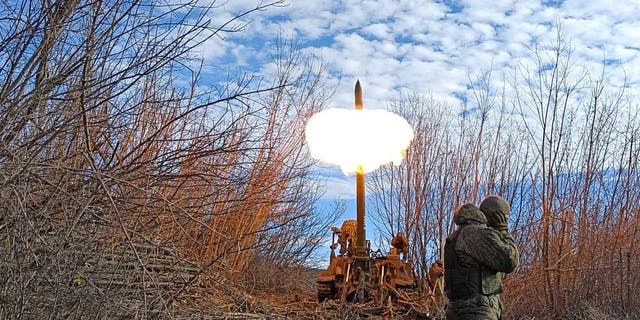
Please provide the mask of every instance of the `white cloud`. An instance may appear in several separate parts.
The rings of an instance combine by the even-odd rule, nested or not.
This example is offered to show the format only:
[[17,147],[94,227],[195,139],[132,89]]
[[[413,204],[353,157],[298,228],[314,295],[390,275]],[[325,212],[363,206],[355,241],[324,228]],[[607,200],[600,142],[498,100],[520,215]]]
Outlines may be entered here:
[[[424,61],[486,68],[492,63],[509,63],[507,57],[517,57],[527,53],[524,47],[534,39],[539,40],[552,39],[553,35],[549,33],[550,25],[560,20],[567,36],[577,39],[589,39],[585,43],[596,46],[606,42],[635,41],[637,24],[633,18],[637,4],[600,1],[592,1],[587,5],[582,1],[565,1],[560,8],[543,7],[540,3],[529,1],[461,1],[462,12],[447,15],[445,6],[431,1],[353,1],[344,2],[324,1],[291,1],[286,7],[270,9],[264,12],[264,18],[252,18],[260,23],[259,30],[251,29],[247,32],[274,36],[279,32],[293,31],[293,35],[305,41],[328,37],[330,43],[322,44],[314,43],[315,47],[333,48],[331,69],[335,72],[341,71],[346,75],[360,76],[363,72],[374,76],[389,74],[388,68],[378,67],[392,65],[399,75],[403,69],[415,68],[401,63],[397,65],[390,64],[391,59],[401,62],[405,55],[421,56]],[[620,59],[635,59],[634,51],[622,48],[614,48],[616,54],[624,55]],[[246,0],[235,2],[227,7],[235,9],[251,7],[257,2]],[[395,42],[391,39],[416,39],[415,43]],[[271,23],[268,18],[277,15],[281,18]],[[409,87],[410,83],[398,83],[395,87]],[[463,78],[450,78],[453,82],[467,81]],[[368,70],[363,71],[362,65],[366,65]],[[496,55],[502,59],[495,61]]]
[[370,35],[379,39],[389,40],[393,40],[391,32],[392,31],[390,26],[386,24],[382,23],[377,23],[364,27],[362,30],[364,33]]
[[[447,8],[443,3],[430,0],[339,0],[317,0],[311,1],[291,0],[284,6],[254,13],[241,21],[253,21],[245,32],[227,35],[225,44],[210,50],[211,60],[225,55],[254,70],[259,70],[262,66],[250,64],[260,60],[267,64],[270,42],[281,33],[292,37],[310,50],[314,50],[326,60],[329,71],[334,77],[330,82],[337,83],[339,74],[341,79],[330,107],[353,107],[353,86],[357,78],[362,82],[365,107],[384,107],[387,101],[409,91],[427,93],[451,102],[456,100],[454,93],[467,92],[468,73],[491,69],[501,71],[518,64],[531,54],[530,48],[534,42],[543,44],[555,41],[554,25],[559,22],[565,37],[571,40],[576,65],[599,75],[604,59],[613,64],[606,68],[618,68],[605,80],[620,86],[625,73],[630,83],[640,85],[640,1],[591,0],[568,0],[556,2],[559,6],[545,6],[542,1],[490,0],[462,0]],[[255,7],[257,0],[232,0],[214,12],[216,21],[224,21],[240,10]],[[334,196],[344,191],[345,179],[332,177],[327,182],[331,185],[328,195]]]

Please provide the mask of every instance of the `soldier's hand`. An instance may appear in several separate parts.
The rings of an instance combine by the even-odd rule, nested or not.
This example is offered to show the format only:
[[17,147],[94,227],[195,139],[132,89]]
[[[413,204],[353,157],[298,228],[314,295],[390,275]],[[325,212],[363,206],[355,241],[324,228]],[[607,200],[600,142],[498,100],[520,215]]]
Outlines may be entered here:
[[484,213],[487,219],[487,225],[499,231],[508,231],[507,223],[507,219],[510,211],[510,207],[508,203],[501,197],[496,195],[492,195],[485,198],[480,205],[479,209]]

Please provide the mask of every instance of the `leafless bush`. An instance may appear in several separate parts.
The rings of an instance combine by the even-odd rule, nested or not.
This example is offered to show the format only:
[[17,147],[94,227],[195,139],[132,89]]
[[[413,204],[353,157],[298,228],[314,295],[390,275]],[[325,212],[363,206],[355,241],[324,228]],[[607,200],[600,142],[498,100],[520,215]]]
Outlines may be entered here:
[[408,97],[392,103],[393,108],[408,119],[416,131],[416,137],[409,149],[406,161],[401,167],[386,167],[370,175],[369,183],[376,220],[386,238],[398,231],[406,232],[414,248],[411,256],[417,262],[416,269],[424,278],[430,262],[441,256],[442,239],[450,231],[451,217],[457,207],[466,202],[478,202],[486,195],[497,192],[512,204],[511,229],[521,250],[521,264],[515,273],[505,278],[506,290],[504,296],[506,315],[515,318],[528,317],[552,317],[586,318],[609,315],[626,316],[638,310],[637,291],[638,224],[640,197],[638,185],[640,180],[638,143],[640,124],[634,110],[635,103],[625,84],[618,88],[605,84],[605,75],[614,67],[603,64],[602,74],[592,75],[575,64],[570,44],[558,28],[556,42],[532,47],[530,59],[505,72],[506,82],[499,84],[492,80],[491,71],[470,75],[471,99],[465,102],[461,111],[449,112],[436,101],[419,97]]
[[318,246],[317,232],[328,223],[313,215],[313,205],[321,189],[309,179],[311,162],[302,147],[302,127],[309,115],[322,107],[329,93],[323,89],[323,68],[312,59],[296,53],[295,47],[279,44],[273,81],[258,83],[252,78],[243,78],[223,88],[202,89],[192,49],[213,36],[241,30],[240,18],[254,11],[278,5],[280,1],[262,3],[219,26],[212,26],[208,17],[215,9],[215,3],[204,6],[196,2],[161,4],[138,2],[73,1],[5,3],[0,38],[0,72],[5,80],[0,88],[0,253],[4,259],[0,267],[0,315],[6,319],[37,318],[159,318],[176,316],[182,300],[197,294],[196,289],[219,292],[234,291],[225,281],[243,274],[252,258],[261,251],[272,253],[273,260],[288,259],[297,265]]

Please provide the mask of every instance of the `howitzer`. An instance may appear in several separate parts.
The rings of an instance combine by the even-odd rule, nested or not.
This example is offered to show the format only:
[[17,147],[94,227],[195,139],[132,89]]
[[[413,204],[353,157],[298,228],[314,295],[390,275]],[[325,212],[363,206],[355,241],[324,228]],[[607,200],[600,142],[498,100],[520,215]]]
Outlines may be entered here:
[[[332,227],[332,240],[329,267],[317,277],[318,300],[321,302],[328,299],[339,299],[343,301],[361,302],[373,300],[379,305],[394,298],[399,289],[413,289],[417,285],[412,270],[412,263],[407,258],[408,240],[402,233],[398,233],[391,242],[392,247],[386,255],[371,252],[370,243],[366,238],[365,221],[365,174],[360,166],[356,172],[356,220],[345,220],[340,228]],[[363,109],[362,91],[358,80],[355,87],[355,109]],[[336,256],[336,248],[340,247],[338,254]]]
[[[412,263],[406,259],[405,249],[408,244],[406,237],[402,233],[398,233],[392,242],[392,248],[385,256],[379,252],[372,252],[369,246],[369,241],[365,241],[365,256],[358,256],[359,251],[357,245],[357,220],[345,220],[340,228],[332,227],[332,240],[329,267],[317,277],[318,300],[321,302],[328,299],[338,299],[344,302],[365,302],[373,299],[378,305],[386,302],[388,298],[394,298],[397,290],[415,289],[416,285],[415,279],[412,273]],[[337,255],[335,249],[339,249]]]

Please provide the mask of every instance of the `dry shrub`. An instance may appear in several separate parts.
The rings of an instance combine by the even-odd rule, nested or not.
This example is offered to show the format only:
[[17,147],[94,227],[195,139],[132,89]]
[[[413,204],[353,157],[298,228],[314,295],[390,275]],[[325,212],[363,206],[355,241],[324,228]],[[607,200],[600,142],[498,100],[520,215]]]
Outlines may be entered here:
[[[191,49],[219,33],[237,31],[242,26],[231,24],[212,29],[206,17],[216,6],[185,1],[160,7],[140,2],[89,2],[81,0],[0,5],[12,16],[1,22],[0,72],[7,77],[0,90],[0,256],[0,317],[9,319],[34,318],[174,318],[207,299],[215,301],[216,297],[242,297],[235,287],[238,273],[243,274],[253,256],[268,247],[273,249],[274,258],[304,260],[319,244],[318,230],[326,230],[326,220],[315,214],[313,204],[320,195],[319,184],[312,179],[311,161],[302,145],[304,121],[324,104],[329,94],[323,88],[323,68],[308,56],[302,56],[292,44],[277,43],[274,79],[266,83],[243,77],[220,88],[203,88]],[[278,3],[261,3],[246,15]]]
[[514,319],[579,315],[584,306],[608,316],[639,313],[638,292],[640,221],[640,122],[637,112],[637,97],[629,91],[629,85],[612,86],[605,83],[611,73],[622,70],[603,65],[602,73],[592,74],[574,64],[570,39],[564,38],[559,26],[551,43],[535,43],[530,46],[530,55],[519,60],[502,74],[490,70],[469,74],[469,94],[460,108],[448,106],[429,97],[406,96],[390,104],[414,126],[417,134],[408,151],[406,162],[401,167],[387,166],[368,176],[374,217],[385,239],[400,231],[408,236],[418,275],[425,279],[430,263],[441,257],[444,239],[456,227],[452,220],[453,212],[464,203],[479,203],[486,195],[499,194],[511,204],[509,227],[520,249],[520,266],[515,273],[506,277],[504,299],[506,315]]

